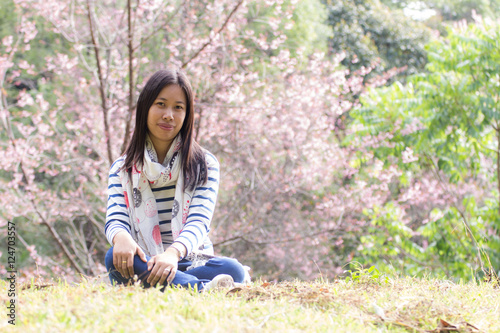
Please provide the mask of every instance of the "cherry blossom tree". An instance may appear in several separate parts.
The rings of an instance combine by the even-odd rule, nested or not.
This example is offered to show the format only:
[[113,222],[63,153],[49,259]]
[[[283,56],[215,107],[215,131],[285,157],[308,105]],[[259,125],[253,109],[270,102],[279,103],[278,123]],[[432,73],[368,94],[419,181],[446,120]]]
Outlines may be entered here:
[[[16,33],[2,38],[0,81],[2,92],[2,146],[0,164],[2,190],[0,215],[7,220],[16,219],[26,248],[38,265],[38,274],[71,272],[93,275],[103,272],[102,259],[107,247],[103,232],[104,228],[107,174],[110,163],[124,151],[133,129],[135,102],[144,80],[157,69],[174,66],[183,68],[191,78],[196,94],[196,139],[220,159],[222,175],[219,201],[212,226],[212,235],[218,252],[236,257],[254,269],[254,274],[272,278],[331,276],[342,272],[342,265],[352,259],[361,234],[365,233],[370,223],[363,211],[383,204],[390,197],[389,183],[401,173],[397,166],[382,169],[379,162],[363,165],[372,152],[362,147],[383,143],[383,137],[356,145],[345,145],[345,138],[352,132],[348,127],[350,110],[357,105],[357,97],[364,90],[363,78],[372,68],[363,68],[352,74],[339,66],[343,54],[330,58],[311,47],[299,46],[307,41],[295,31],[297,1],[272,0],[252,1],[154,1],[15,0],[20,19]],[[64,45],[64,52],[54,51],[37,64],[22,59],[45,39],[36,36],[48,32],[54,35],[53,41]],[[369,82],[376,86],[388,79],[390,73]],[[29,77],[36,83],[33,87],[22,85],[23,80]],[[356,176],[362,168],[369,179]],[[36,240],[37,233],[51,240]],[[47,29],[37,34],[39,24]],[[51,242],[58,249],[50,249]]]

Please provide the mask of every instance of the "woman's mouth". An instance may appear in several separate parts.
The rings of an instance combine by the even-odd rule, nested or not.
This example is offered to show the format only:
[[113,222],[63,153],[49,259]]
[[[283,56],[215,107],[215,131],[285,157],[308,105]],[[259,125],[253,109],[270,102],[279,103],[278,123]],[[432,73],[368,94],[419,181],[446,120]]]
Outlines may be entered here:
[[160,124],[158,125],[161,129],[166,130],[168,130],[169,131],[174,129],[174,126],[173,125],[165,124]]

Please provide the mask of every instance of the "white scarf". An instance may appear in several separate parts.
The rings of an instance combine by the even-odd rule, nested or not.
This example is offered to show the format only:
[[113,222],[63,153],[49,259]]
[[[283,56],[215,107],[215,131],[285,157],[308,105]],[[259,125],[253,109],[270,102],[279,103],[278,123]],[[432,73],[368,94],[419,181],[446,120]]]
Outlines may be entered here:
[[171,223],[172,235],[174,240],[178,237],[186,221],[193,192],[188,190],[184,191],[184,179],[181,167],[181,138],[179,133],[172,143],[163,163],[158,163],[158,158],[151,140],[148,134],[146,141],[143,165],[132,167],[132,183],[126,170],[122,170],[120,176],[124,190],[125,201],[129,212],[132,236],[147,255],[154,256],[164,252],[161,236],[156,201],[150,185],[161,187],[175,185],[175,192]]

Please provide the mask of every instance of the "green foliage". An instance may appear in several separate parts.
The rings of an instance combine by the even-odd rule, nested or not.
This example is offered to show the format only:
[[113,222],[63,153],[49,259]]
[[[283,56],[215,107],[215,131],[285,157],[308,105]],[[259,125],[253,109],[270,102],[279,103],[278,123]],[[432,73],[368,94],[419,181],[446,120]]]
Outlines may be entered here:
[[[472,270],[478,270],[475,274],[481,277],[484,273],[480,268],[489,266],[488,256],[493,267],[499,267],[498,252],[499,237],[495,235],[488,235],[488,229],[492,228],[491,220],[482,219],[472,198],[466,198],[468,211],[470,230],[465,226],[461,213],[456,207],[450,207],[443,211],[436,208],[429,214],[434,217],[414,230],[401,219],[401,212],[391,202],[381,209],[376,209],[368,214],[373,223],[367,236],[361,236],[361,244],[358,250],[360,255],[354,259],[368,263],[375,263],[382,272],[397,270],[406,274],[421,276],[431,271],[439,276],[469,278]],[[482,264],[478,261],[478,251],[472,237],[476,238],[480,249]],[[495,206],[491,211],[482,207],[483,213],[497,211]]]
[[15,11],[15,6],[13,0],[0,0],[0,35],[2,38],[9,35],[13,33],[13,31],[17,19],[17,15]]
[[471,14],[473,10],[481,16],[497,17],[500,12],[500,0],[380,0],[389,7],[402,9],[410,5],[417,4],[426,8],[430,8],[436,10],[441,19],[445,21],[455,21],[463,19],[472,19]]
[[[434,41],[427,47],[429,54],[428,72],[416,75],[409,78],[407,87],[397,83],[388,88],[372,89],[363,101],[365,107],[359,111],[357,118],[365,127],[364,133],[394,132],[392,142],[396,143],[396,149],[381,149],[376,151],[376,157],[383,159],[391,156],[400,156],[401,148],[411,146],[419,156],[438,156],[437,166],[454,180],[457,181],[479,171],[478,154],[496,153],[495,142],[497,135],[493,128],[500,119],[498,78],[500,74],[500,49],[499,45],[500,31],[498,25],[484,26],[471,25],[464,33],[452,31],[446,41]],[[410,124],[421,124],[416,132],[405,134]],[[398,120],[402,122],[398,127],[394,126]]]
[[500,1],[496,0],[428,0],[424,2],[431,8],[435,8],[442,17],[444,21],[455,21],[463,19],[472,20],[472,11],[476,11],[479,15],[493,17],[497,17],[500,12]]
[[378,284],[385,283],[389,283],[389,277],[381,273],[374,265],[369,268],[365,268],[358,262],[352,262],[349,264],[353,266],[353,270],[345,271],[351,275],[345,278],[345,282],[361,283],[365,284],[367,283],[374,282]]
[[309,55],[315,51],[327,52],[327,42],[332,34],[331,30],[326,23],[327,19],[327,12],[320,0],[302,0],[297,3],[292,19],[294,23],[290,30],[287,31],[288,43],[290,49],[294,50],[301,46],[305,55]]
[[405,75],[413,74],[422,70],[426,62],[426,54],[424,48],[430,37],[430,32],[426,27],[405,16],[401,10],[391,9],[378,0],[360,1],[353,1],[343,0],[341,1],[328,1],[328,22],[332,29],[334,36],[330,39],[329,48],[332,53],[346,52],[346,57],[343,64],[352,71],[364,66],[369,67],[380,58],[381,64],[375,72],[380,73],[390,68],[408,66]]
[[[62,39],[60,35],[52,31],[53,25],[41,18],[37,18],[35,22],[37,34],[30,46],[37,52],[25,52],[17,54],[14,60],[19,61],[24,60],[35,66],[35,71],[44,73],[45,57],[55,55],[59,53],[66,53],[71,46],[66,40]],[[22,24],[22,11],[17,8],[12,0],[0,0],[0,42],[3,37],[10,36],[14,36],[14,44],[17,36],[16,26],[18,29]],[[23,78],[27,78],[33,81],[36,86],[38,84],[37,80],[40,79],[29,75],[24,75]]]
[[[492,22],[478,22],[465,27],[450,29],[447,39],[434,41],[427,46],[429,57],[426,72],[409,77],[407,86],[397,83],[389,87],[371,90],[362,100],[364,106],[354,114],[355,124],[359,129],[349,140],[354,140],[356,136],[370,137],[385,134],[390,138],[378,147],[370,149],[375,159],[383,161],[386,166],[396,164],[403,172],[397,184],[395,195],[402,191],[416,178],[431,174],[444,189],[445,196],[452,198],[448,205],[428,203],[429,209],[408,219],[400,205],[395,204],[395,198],[382,207],[366,212],[373,226],[367,236],[360,237],[362,248],[359,254],[383,270],[390,265],[396,266],[411,274],[421,274],[425,268],[451,276],[469,277],[471,270],[491,266],[497,270],[500,266],[499,243],[500,227],[498,215],[498,176],[492,170],[498,157],[500,137],[500,84],[500,25]],[[405,155],[410,147],[418,160],[407,161]],[[475,190],[454,192],[469,185],[475,183]],[[408,264],[406,258],[410,258],[412,263]]]
[[[421,21],[431,28],[438,31],[442,35],[447,35],[446,25],[451,22],[457,22],[465,19],[469,22],[473,22],[473,12],[483,17],[498,18],[500,14],[500,0],[380,0],[385,4],[391,8],[400,9],[410,8],[416,15],[415,19]],[[419,13],[425,14],[419,18]]]

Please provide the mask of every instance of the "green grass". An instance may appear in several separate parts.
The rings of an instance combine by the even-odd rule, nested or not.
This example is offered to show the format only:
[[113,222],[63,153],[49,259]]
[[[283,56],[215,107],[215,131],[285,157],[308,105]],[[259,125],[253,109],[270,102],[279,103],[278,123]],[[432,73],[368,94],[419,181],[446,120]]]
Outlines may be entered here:
[[[242,288],[203,294],[187,290],[170,288],[164,293],[154,289],[145,290],[137,286],[125,287],[112,287],[97,280],[84,281],[76,286],[59,282],[48,286],[26,285],[18,286],[18,305],[16,326],[9,325],[4,314],[0,326],[0,332],[224,332],[423,332],[428,331],[439,332],[440,319],[457,326],[459,332],[490,332],[500,332],[500,289],[489,283],[472,283],[456,284],[449,281],[429,279],[403,278],[389,279],[360,279],[348,282],[344,281],[286,282],[271,284],[258,281]],[[0,299],[5,313],[8,300],[5,280],[0,282]]]

